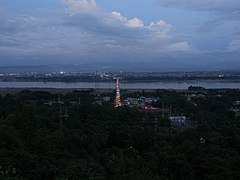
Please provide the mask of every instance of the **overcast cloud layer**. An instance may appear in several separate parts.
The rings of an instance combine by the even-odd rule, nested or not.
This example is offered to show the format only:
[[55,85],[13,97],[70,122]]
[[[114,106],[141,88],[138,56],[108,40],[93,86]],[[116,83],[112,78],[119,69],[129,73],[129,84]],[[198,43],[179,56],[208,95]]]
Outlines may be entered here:
[[195,10],[210,11],[214,12],[229,13],[239,12],[240,8],[240,2],[236,0],[156,0],[158,1],[160,5],[166,6],[181,7],[190,9]]
[[[141,17],[136,16],[128,17],[121,13],[116,6],[114,9],[108,9],[99,5],[95,0],[51,0],[52,6],[48,5],[47,1],[41,1],[45,6],[30,10],[29,3],[35,3],[27,0],[23,0],[27,5],[20,8],[16,11],[13,7],[17,7],[13,0],[7,3],[0,4],[0,65],[31,65],[54,64],[62,63],[65,64],[75,64],[98,63],[113,64],[117,62],[143,63],[149,63],[167,66],[173,63],[177,66],[201,68],[212,66],[223,69],[227,67],[228,69],[240,67],[240,62],[239,58],[240,52],[240,24],[239,20],[240,4],[237,0],[205,0],[201,1],[193,0],[160,0],[152,1],[152,6],[156,11],[152,16],[152,20],[145,18],[143,13]],[[171,15],[170,22],[160,16],[159,12],[173,12],[178,9],[184,13],[182,17]],[[194,14],[200,21],[194,21],[191,17],[184,16],[187,12]],[[130,11],[134,11],[135,7],[128,7]],[[164,17],[168,16],[161,13]]]

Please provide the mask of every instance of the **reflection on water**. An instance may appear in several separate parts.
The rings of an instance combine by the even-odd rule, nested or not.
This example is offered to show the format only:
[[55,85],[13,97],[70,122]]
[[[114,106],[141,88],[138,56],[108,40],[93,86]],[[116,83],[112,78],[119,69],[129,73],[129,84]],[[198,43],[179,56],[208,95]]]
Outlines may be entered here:
[[[122,89],[186,89],[190,86],[202,86],[202,87],[211,89],[212,88],[222,88],[239,89],[240,87],[240,83],[226,82],[194,82],[196,83],[190,82],[151,82],[147,83],[142,82],[138,83],[122,83],[121,86]],[[56,82],[0,82],[0,88],[93,88],[110,89],[114,89],[115,87],[115,83],[111,83],[107,82],[108,83],[80,82],[72,83]]]

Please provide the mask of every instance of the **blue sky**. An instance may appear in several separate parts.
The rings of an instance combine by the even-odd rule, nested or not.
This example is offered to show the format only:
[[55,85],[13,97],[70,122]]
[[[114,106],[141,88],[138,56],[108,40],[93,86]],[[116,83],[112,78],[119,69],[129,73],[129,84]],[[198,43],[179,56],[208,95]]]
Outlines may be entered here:
[[142,63],[144,69],[144,64],[148,63],[154,66],[165,66],[182,67],[198,69],[236,69],[240,67],[240,0],[234,0],[132,0],[43,0],[39,1],[25,0],[0,0],[0,66],[58,64],[110,64],[132,63]]

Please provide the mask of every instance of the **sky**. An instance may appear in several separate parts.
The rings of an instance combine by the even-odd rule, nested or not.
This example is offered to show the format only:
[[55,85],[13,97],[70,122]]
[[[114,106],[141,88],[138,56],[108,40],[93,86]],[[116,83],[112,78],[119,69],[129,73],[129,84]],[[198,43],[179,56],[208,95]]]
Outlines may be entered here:
[[203,69],[221,70],[236,69],[240,69],[240,0],[134,0],[28,0],[0,0],[0,66],[37,65],[57,64],[90,65],[97,65],[111,68],[112,66],[125,67],[130,66],[134,69],[136,67],[144,70],[145,67],[151,67],[163,69],[187,69],[192,70]]

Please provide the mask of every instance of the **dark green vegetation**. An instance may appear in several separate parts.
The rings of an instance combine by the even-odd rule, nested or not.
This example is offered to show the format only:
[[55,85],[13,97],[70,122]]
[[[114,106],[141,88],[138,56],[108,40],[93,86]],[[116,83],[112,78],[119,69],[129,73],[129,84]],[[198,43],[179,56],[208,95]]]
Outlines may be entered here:
[[[102,106],[94,103],[96,99],[106,95],[114,97],[114,93],[97,95],[92,91],[74,91],[65,95],[61,95],[61,99],[64,103],[61,108],[64,115],[66,109],[70,118],[62,118],[63,124],[60,128],[59,109],[59,104],[53,103],[51,106],[43,103],[58,99],[58,94],[52,94],[45,92],[33,92],[27,90],[15,95],[8,95],[0,97],[0,179],[32,179],[36,180],[51,179],[65,180],[78,179],[86,180],[105,179],[118,180],[127,179],[131,180],[174,179],[240,179],[240,118],[230,111],[233,102],[240,99],[240,90],[226,90],[222,91],[214,90],[204,90],[205,98],[199,96],[187,101],[186,92],[164,91],[159,90],[151,93],[141,92],[130,94],[123,92],[123,97],[136,97],[141,96],[158,97],[165,102],[166,108],[171,106],[174,114],[183,114],[197,122],[196,128],[182,131],[176,128],[171,128],[167,117],[161,117],[161,114],[144,114],[137,109],[124,107],[117,109],[109,102],[103,102]],[[80,104],[73,105],[71,101],[78,101],[80,97]],[[200,144],[200,138],[204,138],[206,142]],[[161,106],[162,102],[157,102],[154,106]]]

